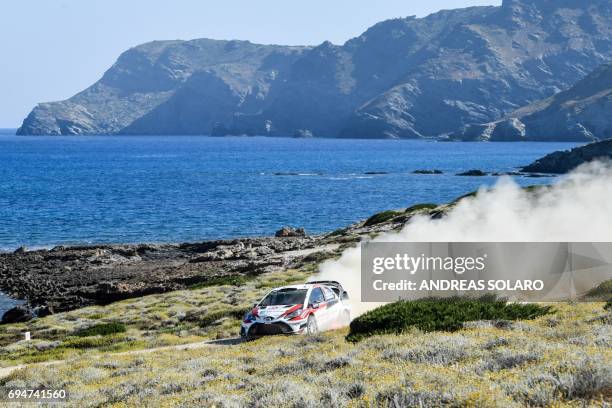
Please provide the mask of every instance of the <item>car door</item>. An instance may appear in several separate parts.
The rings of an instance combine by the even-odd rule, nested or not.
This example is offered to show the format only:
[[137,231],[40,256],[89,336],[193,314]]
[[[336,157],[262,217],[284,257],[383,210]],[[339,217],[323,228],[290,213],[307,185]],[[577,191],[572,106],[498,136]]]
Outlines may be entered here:
[[321,287],[314,287],[311,292],[309,301],[309,305],[318,304],[318,308],[314,309],[314,316],[316,317],[319,330],[322,331],[327,329],[328,321],[325,300],[325,298]]
[[339,300],[332,289],[327,287],[322,288],[325,299],[326,305],[326,309],[327,329],[336,329],[341,327],[342,318],[341,314],[342,310],[342,306]]

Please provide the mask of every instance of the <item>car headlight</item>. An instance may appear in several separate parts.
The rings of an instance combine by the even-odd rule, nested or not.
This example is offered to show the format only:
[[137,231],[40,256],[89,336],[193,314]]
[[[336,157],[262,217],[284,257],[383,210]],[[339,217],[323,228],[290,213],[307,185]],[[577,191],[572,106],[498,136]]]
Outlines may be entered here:
[[291,313],[286,316],[285,315],[286,319],[292,319],[301,315],[301,314],[303,310],[301,309],[299,309]]

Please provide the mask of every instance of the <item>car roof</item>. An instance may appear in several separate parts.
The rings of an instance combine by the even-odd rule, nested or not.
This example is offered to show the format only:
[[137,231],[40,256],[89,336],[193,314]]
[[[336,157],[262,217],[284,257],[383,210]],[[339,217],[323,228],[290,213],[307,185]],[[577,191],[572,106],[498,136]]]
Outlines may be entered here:
[[272,289],[274,291],[281,290],[296,289],[294,290],[306,289],[310,289],[310,288],[322,286],[323,285],[317,284],[301,284],[297,285],[292,285],[284,286]]

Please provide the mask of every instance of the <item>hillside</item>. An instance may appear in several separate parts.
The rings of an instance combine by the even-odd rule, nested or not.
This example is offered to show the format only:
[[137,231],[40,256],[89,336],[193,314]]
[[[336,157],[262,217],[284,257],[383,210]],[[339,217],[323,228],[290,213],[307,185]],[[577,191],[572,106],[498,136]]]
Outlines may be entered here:
[[406,17],[382,22],[341,46],[327,42],[315,47],[290,47],[253,44],[245,41],[220,41],[203,39],[187,41],[158,41],[138,46],[124,53],[96,84],[65,101],[39,104],[25,120],[18,134],[160,134],[253,135],[381,138],[415,138],[441,135],[456,131],[468,124],[492,122],[521,107],[570,87],[600,65],[612,59],[612,9],[608,1],[504,0],[502,7],[479,7],[442,11],[423,18]]
[[468,126],[454,137],[464,140],[518,141],[591,141],[612,138],[612,122],[610,122],[610,112],[612,112],[612,64],[605,64],[572,87],[551,97],[519,109],[509,115],[503,120],[485,124]]
[[523,407],[528,406],[583,407],[603,407],[610,401],[610,358],[609,315],[602,308],[602,303],[558,304],[555,315],[498,327],[476,322],[455,333],[424,333],[417,330],[399,335],[376,336],[355,344],[344,341],[344,329],[314,337],[273,337],[237,345],[211,345],[207,347],[163,350],[152,353],[127,354],[95,353],[90,350],[86,354],[52,366],[34,366],[15,372],[0,381],[2,386],[64,388],[70,392],[69,406],[80,407],[116,405],[124,406],[243,407],[264,406],[268,407],[431,406]]
[[535,173],[552,173],[561,174],[566,173],[585,163],[598,159],[603,160],[608,160],[612,159],[612,140],[605,140],[600,142],[590,144],[572,149],[568,151],[560,151],[552,153],[538,160],[523,168],[521,171]]

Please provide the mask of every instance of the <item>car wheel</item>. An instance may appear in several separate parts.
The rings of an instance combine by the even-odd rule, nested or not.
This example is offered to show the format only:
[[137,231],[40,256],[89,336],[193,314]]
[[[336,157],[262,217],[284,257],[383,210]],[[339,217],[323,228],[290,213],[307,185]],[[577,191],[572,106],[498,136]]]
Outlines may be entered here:
[[306,333],[309,336],[313,336],[319,333],[317,322],[315,316],[311,315],[308,318],[307,322]]

